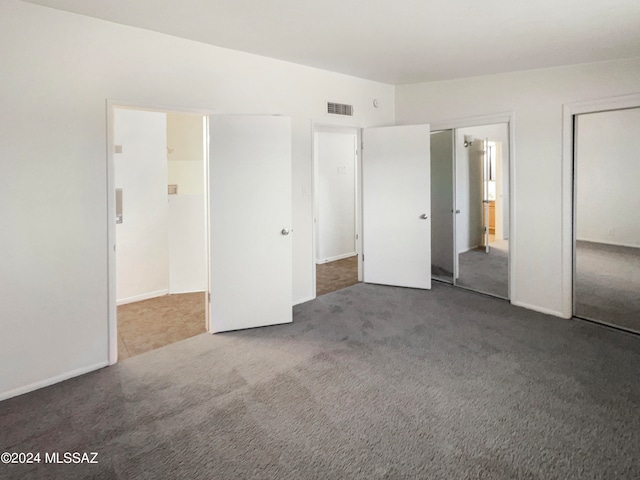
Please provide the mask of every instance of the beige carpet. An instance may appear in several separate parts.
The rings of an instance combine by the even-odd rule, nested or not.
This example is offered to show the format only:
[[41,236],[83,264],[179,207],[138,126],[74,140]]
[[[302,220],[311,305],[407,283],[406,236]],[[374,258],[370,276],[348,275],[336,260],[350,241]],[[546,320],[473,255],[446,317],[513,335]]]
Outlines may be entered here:
[[316,295],[318,296],[339,290],[358,283],[358,255],[347,258],[322,264],[317,264],[316,269]]
[[119,306],[117,310],[118,322],[118,360],[122,360],[205,332],[205,293],[173,294]]

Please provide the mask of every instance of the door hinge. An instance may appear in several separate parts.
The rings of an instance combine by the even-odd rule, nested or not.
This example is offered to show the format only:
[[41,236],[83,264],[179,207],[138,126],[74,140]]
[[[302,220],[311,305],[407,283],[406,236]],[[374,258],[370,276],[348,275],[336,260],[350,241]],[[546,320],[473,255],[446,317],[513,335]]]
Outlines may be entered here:
[[364,253],[362,256],[362,260],[364,263],[365,258]]
[[364,150],[364,142],[361,142],[361,150]]
[[209,291],[208,296],[208,301],[210,304],[211,300],[211,294]]

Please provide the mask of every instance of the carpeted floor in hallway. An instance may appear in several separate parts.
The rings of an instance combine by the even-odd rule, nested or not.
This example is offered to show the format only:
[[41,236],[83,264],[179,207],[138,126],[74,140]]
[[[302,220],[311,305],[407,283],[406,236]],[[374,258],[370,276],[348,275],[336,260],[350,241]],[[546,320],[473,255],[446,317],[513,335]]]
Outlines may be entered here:
[[331,262],[316,265],[316,295],[318,296],[339,290],[358,283],[358,256],[356,255],[351,257]]
[[117,311],[118,337],[118,361],[122,360],[205,332],[205,292],[173,294],[133,303],[118,306]]

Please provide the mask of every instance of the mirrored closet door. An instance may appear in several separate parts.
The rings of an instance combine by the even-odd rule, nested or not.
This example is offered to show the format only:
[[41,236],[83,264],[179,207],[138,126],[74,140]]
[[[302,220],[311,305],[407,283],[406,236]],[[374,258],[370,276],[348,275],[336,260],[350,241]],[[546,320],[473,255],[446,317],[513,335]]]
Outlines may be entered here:
[[503,298],[509,298],[508,260],[509,254],[509,144],[508,123],[455,129],[455,237],[456,253],[454,257],[456,264],[455,285]]
[[574,236],[575,240],[574,279],[574,315],[580,317],[626,329],[640,332],[640,186],[640,151],[637,144],[640,133],[640,108],[576,115],[574,126]]

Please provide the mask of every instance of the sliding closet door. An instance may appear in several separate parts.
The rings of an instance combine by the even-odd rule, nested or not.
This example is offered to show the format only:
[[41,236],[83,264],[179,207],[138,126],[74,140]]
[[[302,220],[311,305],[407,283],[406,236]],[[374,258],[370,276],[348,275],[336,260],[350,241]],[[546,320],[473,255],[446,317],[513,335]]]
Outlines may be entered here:
[[389,127],[363,129],[363,226],[364,282],[427,289],[431,289],[430,150],[430,129],[428,125]]
[[212,332],[217,332],[292,322],[291,145],[291,126],[289,117],[271,116],[215,116],[209,116],[210,128],[209,181],[210,185],[210,290],[211,294],[210,315]]
[[634,331],[640,332],[640,214],[640,190],[637,185],[640,178],[640,160],[637,141],[640,135],[640,108],[583,114],[575,116],[575,216],[575,264],[574,287],[574,315]]
[[454,217],[455,203],[454,180],[454,130],[449,130],[432,132],[430,137],[431,145],[430,149],[431,157],[431,262],[432,278],[449,283],[453,283],[455,268],[454,261],[456,257],[454,253]]

